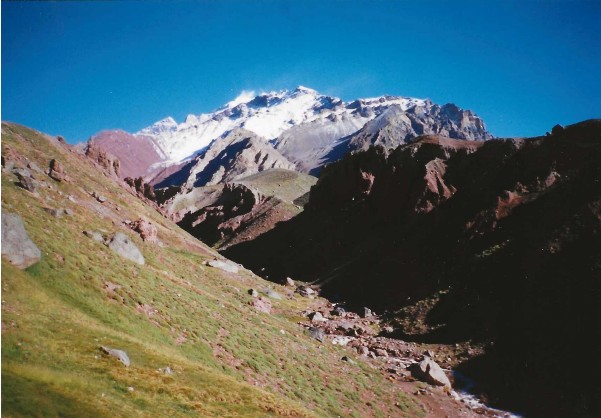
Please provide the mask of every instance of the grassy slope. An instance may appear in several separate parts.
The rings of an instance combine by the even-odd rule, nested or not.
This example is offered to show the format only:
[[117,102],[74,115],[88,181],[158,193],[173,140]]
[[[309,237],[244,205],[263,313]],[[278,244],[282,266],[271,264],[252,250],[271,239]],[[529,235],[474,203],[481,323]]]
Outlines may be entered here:
[[[312,340],[296,325],[297,314],[311,302],[296,296],[275,302],[272,315],[255,312],[249,305],[248,287],[263,288],[269,285],[246,270],[235,276],[200,265],[203,260],[213,257],[212,252],[94,169],[86,160],[31,130],[15,125],[2,124],[2,152],[9,147],[44,168],[52,157],[61,161],[74,183],[57,183],[42,174],[35,175],[53,187],[41,189],[38,197],[14,185],[14,175],[2,172],[2,209],[20,214],[30,236],[44,254],[42,261],[21,272],[2,259],[2,416],[326,416],[418,416],[423,413],[412,399],[390,386],[378,372],[362,364],[340,363],[341,349]],[[104,246],[82,235],[84,228],[109,233],[120,230],[132,237],[147,259],[143,267],[123,259]],[[120,221],[145,216],[158,226],[163,247],[142,242],[137,235],[120,227]],[[127,351],[133,364],[127,369],[114,359],[102,356],[98,349],[99,344]],[[73,216],[51,217],[44,207],[71,208]],[[94,190],[106,196],[109,201],[102,206],[85,193]],[[166,376],[156,370],[170,366],[174,373]],[[119,286],[113,293],[106,289],[107,282]],[[269,283],[282,294],[287,290]],[[78,199],[76,204],[68,199],[69,194]]]
[[274,196],[286,202],[290,203],[307,193],[316,182],[317,178],[309,175],[288,170],[280,169],[271,169],[234,181],[234,183],[239,183],[258,190],[266,196]]

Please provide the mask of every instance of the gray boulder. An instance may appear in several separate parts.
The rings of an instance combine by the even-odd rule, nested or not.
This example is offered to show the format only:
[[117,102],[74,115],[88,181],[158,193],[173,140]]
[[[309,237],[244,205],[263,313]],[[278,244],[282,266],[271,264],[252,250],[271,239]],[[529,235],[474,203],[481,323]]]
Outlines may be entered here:
[[130,360],[126,352],[124,351],[103,346],[100,346],[100,349],[104,354],[112,356],[116,358],[121,362],[127,367],[130,365]]
[[232,273],[238,273],[239,269],[238,265],[228,260],[210,260],[206,262],[206,265],[223,270],[224,271]]
[[267,296],[272,299],[281,300],[282,298],[282,296],[278,293],[273,290],[269,289],[266,289],[263,293]]
[[309,335],[317,340],[321,342],[324,342],[326,336],[324,330],[320,328],[315,327],[311,327],[310,329],[309,327]]
[[99,242],[104,243],[104,239],[101,233],[97,231],[92,231],[86,230],[82,232],[84,233],[83,234],[92,239],[95,241]]
[[145,260],[141,252],[135,244],[131,240],[128,236],[118,231],[111,239],[107,244],[109,248],[118,254],[122,257],[141,265],[145,265]]
[[315,311],[317,312],[313,312],[308,315],[309,319],[313,322],[327,322],[327,319],[322,316],[321,312]]
[[437,363],[426,355],[423,360],[410,366],[410,370],[414,377],[433,385],[451,387],[451,384],[447,376]]
[[21,269],[26,268],[38,262],[41,258],[41,251],[30,239],[25,229],[22,221],[19,215],[2,211],[1,214],[1,254],[6,257],[9,262]]
[[17,185],[30,192],[35,193],[37,189],[38,184],[32,177],[30,173],[25,168],[20,170],[15,170],[15,174],[18,180]]

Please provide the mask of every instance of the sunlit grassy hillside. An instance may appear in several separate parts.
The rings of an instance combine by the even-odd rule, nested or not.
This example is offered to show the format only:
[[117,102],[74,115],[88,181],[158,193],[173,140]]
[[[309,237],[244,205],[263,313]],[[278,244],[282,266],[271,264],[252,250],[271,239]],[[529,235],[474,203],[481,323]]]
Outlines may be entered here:
[[[56,140],[21,126],[2,123],[2,156],[18,157],[17,166],[31,161],[45,170],[53,157],[62,163],[71,182],[55,182],[45,174],[31,171],[42,184],[36,195],[16,186],[16,176],[7,170],[2,171],[2,210],[20,215],[31,238],[43,252],[42,261],[21,272],[2,258],[2,415],[7,417],[194,416],[418,416],[424,414],[413,400],[387,383],[382,374],[360,362],[342,362],[343,349],[311,339],[297,323],[301,311],[314,302],[275,284],[265,282],[248,271],[233,274],[202,265],[203,261],[219,256],[122,188],[84,158]],[[147,262],[142,266],[127,260],[82,233],[87,229],[108,235],[120,231],[128,235],[141,250]],[[261,290],[270,287],[285,296],[282,300],[272,300],[272,314],[259,313],[250,304],[249,287]],[[144,217],[157,226],[160,245],[144,242],[122,222]],[[131,359],[130,368],[99,351],[101,345],[126,351]],[[54,218],[47,209],[70,209],[73,214]],[[101,204],[90,193],[104,195],[108,199]],[[171,374],[163,372],[169,366]]]

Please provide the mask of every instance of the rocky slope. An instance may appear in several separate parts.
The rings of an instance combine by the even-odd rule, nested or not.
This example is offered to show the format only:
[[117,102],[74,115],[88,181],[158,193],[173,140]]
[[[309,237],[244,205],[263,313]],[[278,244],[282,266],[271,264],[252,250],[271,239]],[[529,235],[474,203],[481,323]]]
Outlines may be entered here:
[[[422,137],[391,152],[377,147],[344,158],[324,170],[303,213],[253,241],[229,248],[224,254],[277,281],[286,276],[314,282],[323,293],[355,310],[366,305],[387,311],[395,335],[405,340],[456,343],[479,340],[485,347],[484,354],[459,366],[461,370],[478,378],[479,388],[494,404],[512,407],[534,416],[595,416],[601,391],[591,371],[600,369],[595,349],[600,331],[598,302],[601,286],[601,121],[595,120],[553,130],[553,134],[544,137],[471,142],[432,136]],[[574,354],[591,360],[587,367],[578,367],[572,362]]]
[[283,169],[269,169],[224,185],[199,187],[181,191],[161,204],[162,211],[184,229],[208,244],[222,249],[255,238],[272,229],[277,223],[288,220],[300,213],[307,200],[309,189],[316,181],[314,177]]
[[[277,164],[266,164],[270,167],[293,168],[302,172],[317,173],[327,163],[337,160],[350,151],[362,148],[372,143],[385,143],[390,146],[396,146],[422,134],[441,134],[460,139],[479,140],[489,139],[491,135],[487,132],[481,119],[470,111],[462,110],[451,104],[439,106],[427,100],[390,96],[385,96],[344,102],[338,98],[324,95],[303,86],[293,90],[242,96],[211,113],[199,115],[189,115],[183,123],[178,123],[172,118],[166,118],[132,135],[119,131],[104,132],[94,138],[107,151],[121,160],[124,176],[138,177],[142,175],[154,185],[179,185],[190,180],[190,174],[201,174],[199,178],[193,178],[192,183],[202,186],[220,181],[221,172],[201,173],[206,167],[214,165],[226,171],[251,173],[262,169],[260,162],[249,158],[242,161],[232,158],[240,149],[240,134],[252,140],[252,146],[261,150],[261,154]],[[132,159],[132,149],[140,148],[141,158]],[[224,155],[229,156],[220,162],[214,161]],[[237,168],[228,166],[237,162]],[[194,169],[199,164],[203,167]]]
[[[170,186],[181,186],[188,191],[194,187],[208,186],[228,182],[269,169],[278,168],[294,170],[295,166],[270,145],[266,140],[245,129],[234,129],[211,143],[208,148],[197,157],[185,168],[163,179],[155,177],[149,181],[158,188]],[[184,183],[180,181],[185,178]]]
[[[305,297],[294,288],[266,282],[245,268],[222,257],[177,227],[142,199],[142,183],[134,189],[118,179],[105,167],[57,139],[17,125],[2,123],[2,414],[8,416],[156,416],[292,416],[296,417],[333,416],[473,416],[478,413],[450,396],[448,388],[426,385],[404,373],[392,374],[374,367],[380,361],[335,343],[335,334],[318,338],[297,323],[307,312],[330,306],[322,297]],[[289,198],[295,194],[292,187],[283,191],[283,174],[279,171],[271,180],[252,178],[243,181],[266,190],[277,189]],[[436,346],[410,345],[418,360],[421,352]],[[371,331],[379,332],[378,318],[372,318]]]

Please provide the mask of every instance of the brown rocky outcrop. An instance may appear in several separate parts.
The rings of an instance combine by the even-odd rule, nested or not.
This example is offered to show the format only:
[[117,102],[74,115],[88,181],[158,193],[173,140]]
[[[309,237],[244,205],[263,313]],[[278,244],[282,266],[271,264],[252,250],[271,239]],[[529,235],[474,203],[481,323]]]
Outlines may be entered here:
[[100,166],[108,175],[116,178],[120,178],[120,168],[121,164],[119,159],[105,151],[98,145],[96,141],[90,139],[87,144],[85,150],[85,155]]
[[128,177],[124,179],[125,183],[134,189],[140,196],[153,201],[156,199],[155,191],[153,186],[145,182],[142,177],[134,178]]
[[158,243],[157,230],[156,226],[144,218],[140,218],[129,225],[131,229],[138,233],[143,240],[152,243]]
[[59,182],[64,181],[69,181],[69,178],[65,172],[65,171],[62,165],[58,160],[54,159],[53,158],[50,162],[49,167],[49,171],[48,175],[53,179]]

